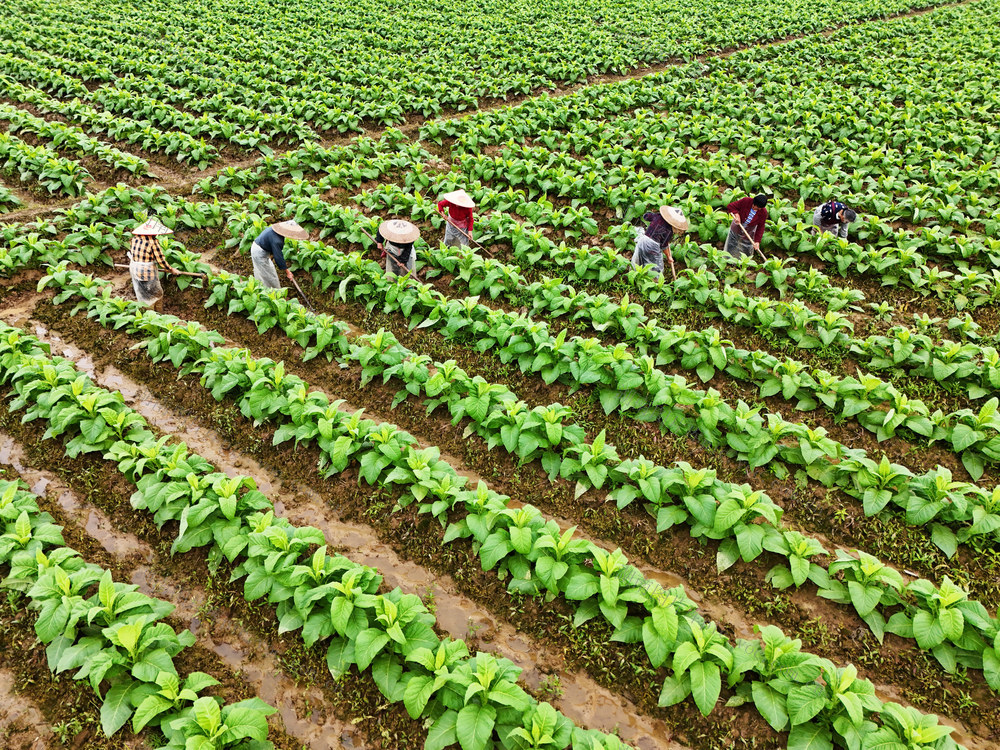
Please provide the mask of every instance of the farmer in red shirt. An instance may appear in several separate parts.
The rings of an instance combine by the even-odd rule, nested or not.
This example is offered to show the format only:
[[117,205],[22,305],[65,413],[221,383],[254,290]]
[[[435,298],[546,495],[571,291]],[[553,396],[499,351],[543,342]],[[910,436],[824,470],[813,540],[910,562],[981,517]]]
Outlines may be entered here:
[[444,241],[447,246],[454,247],[470,245],[473,227],[473,214],[476,204],[468,194],[462,189],[444,194],[437,204],[437,210],[446,220],[446,225]]
[[[736,258],[746,255],[753,255],[759,248],[768,214],[766,207],[768,200],[768,196],[760,194],[753,198],[747,197],[731,202],[725,210],[734,217],[724,248],[728,252]],[[746,238],[748,233],[753,240]],[[743,225],[744,232],[739,225]]]

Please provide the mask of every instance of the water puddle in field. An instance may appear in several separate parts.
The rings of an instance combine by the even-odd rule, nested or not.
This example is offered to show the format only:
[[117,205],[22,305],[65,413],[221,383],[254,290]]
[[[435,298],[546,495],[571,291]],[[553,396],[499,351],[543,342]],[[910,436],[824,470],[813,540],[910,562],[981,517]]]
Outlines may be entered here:
[[32,312],[41,300],[46,299],[46,295],[39,293],[35,293],[26,296],[18,302],[6,306],[0,313],[0,318],[9,325],[16,327],[24,327],[28,321]]
[[52,497],[67,518],[86,530],[108,553],[123,559],[136,559],[149,562],[154,558],[153,550],[136,536],[116,529],[104,512],[81,498],[58,477],[52,473],[27,466],[24,451],[14,438],[0,431],[0,464],[10,465],[30,487],[35,495]]
[[0,737],[6,750],[44,750],[55,745],[52,731],[36,704],[28,697],[18,693],[16,676],[10,670],[0,669]]

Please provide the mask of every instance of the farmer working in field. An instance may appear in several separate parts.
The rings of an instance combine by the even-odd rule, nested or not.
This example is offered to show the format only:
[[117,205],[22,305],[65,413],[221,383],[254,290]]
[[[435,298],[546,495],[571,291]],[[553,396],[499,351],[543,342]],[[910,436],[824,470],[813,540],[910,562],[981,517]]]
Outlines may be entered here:
[[399,219],[393,219],[382,222],[375,238],[377,248],[382,252],[386,259],[386,275],[390,277],[400,275],[410,274],[415,276],[415,257],[414,242],[420,237],[420,231],[415,225],[408,221]]
[[437,205],[437,210],[446,220],[444,243],[451,247],[469,246],[473,229],[473,214],[476,204],[468,194],[462,188],[442,195]]
[[283,253],[284,242],[286,238],[301,240],[308,239],[308,232],[294,221],[286,221],[275,224],[261,232],[252,244],[251,255],[254,276],[256,280],[266,287],[276,289],[280,288],[280,283],[275,267],[284,271],[288,280],[293,281],[293,273],[287,266]]
[[150,219],[133,230],[130,248],[128,252],[129,270],[137,300],[158,312],[162,309],[163,290],[159,277],[159,268],[163,268],[169,274],[176,275],[180,272],[171,266],[166,260],[160,245],[159,237],[173,234],[171,230],[155,219]]
[[849,225],[857,220],[857,213],[842,203],[832,199],[816,207],[813,216],[813,223],[822,232],[828,232],[839,238],[847,239]]
[[724,248],[724,249],[736,258],[746,255],[753,255],[754,251],[759,251],[760,244],[768,214],[766,207],[768,200],[768,196],[760,194],[753,198],[747,197],[731,202],[725,210],[734,218]]
[[673,257],[669,246],[676,232],[683,234],[690,226],[682,210],[674,207],[661,206],[657,211],[647,212],[643,217],[648,223],[648,228],[639,230],[631,261],[634,267],[653,266],[658,276],[663,274],[663,257],[665,253],[675,278]]

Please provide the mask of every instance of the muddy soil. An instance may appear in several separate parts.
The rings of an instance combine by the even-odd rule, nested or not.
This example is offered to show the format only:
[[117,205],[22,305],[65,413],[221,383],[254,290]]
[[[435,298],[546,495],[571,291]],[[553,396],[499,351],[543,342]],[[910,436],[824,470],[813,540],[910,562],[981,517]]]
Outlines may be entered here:
[[[569,612],[553,603],[548,606],[526,598],[512,606],[510,597],[494,575],[481,572],[478,559],[467,545],[441,548],[439,543],[426,545],[427,534],[439,540],[442,530],[428,519],[410,514],[390,514],[393,498],[357,487],[355,474],[349,469],[338,482],[320,480],[314,470],[316,455],[308,460],[286,448],[269,448],[271,429],[258,430],[254,433],[233,408],[219,407],[190,377],[176,382],[173,372],[150,364],[142,353],[128,351],[132,341],[101,329],[92,322],[77,318],[58,326],[59,333],[89,352],[100,352],[101,365],[108,360],[121,371],[152,388],[160,400],[199,416],[201,423],[213,425],[242,452],[269,458],[261,463],[281,476],[290,476],[313,487],[348,520],[375,525],[381,540],[390,544],[399,553],[442,576],[451,574],[462,592],[522,632],[564,655],[569,670],[584,669],[603,686],[635,703],[640,712],[661,718],[677,740],[693,746],[693,738],[708,732],[708,726],[715,726],[716,713],[709,723],[687,704],[664,711],[656,707],[660,677],[650,682],[649,668],[635,667],[635,674],[622,674],[621,665],[646,663],[640,648],[609,644],[607,628],[588,626],[579,630],[566,628]],[[717,727],[724,727],[724,733],[761,739],[773,735],[754,713],[739,709],[723,709],[734,716]],[[606,720],[612,704],[586,707],[598,722]],[[38,309],[35,314],[46,318],[45,325],[56,324]],[[574,645],[567,650],[565,639],[569,637]],[[61,308],[49,308],[58,318]]]
[[[540,379],[527,376],[488,353],[481,354],[425,329],[411,331],[400,315],[388,315],[333,301],[314,289],[309,295],[317,308],[365,331],[387,328],[407,347],[440,360],[454,359],[471,375],[479,375],[488,381],[503,383],[532,406],[559,403],[570,405],[591,437],[604,429],[622,457],[644,456],[666,466],[679,459],[715,469],[721,478],[738,484],[749,482],[757,489],[763,489],[789,512],[786,518],[792,527],[828,534],[837,544],[864,549],[901,569],[909,569],[937,581],[943,572],[959,580],[993,610],[1000,601],[1000,591],[994,583],[1000,570],[1000,556],[975,551],[963,546],[957,558],[948,561],[930,541],[928,528],[906,526],[897,513],[886,511],[878,517],[866,518],[860,503],[839,490],[830,490],[812,481],[800,482],[797,475],[781,480],[765,467],[754,470],[728,456],[723,450],[705,448],[692,435],[681,438],[663,434],[654,424],[640,423],[617,414],[608,417],[592,395],[581,391],[571,396],[562,384],[545,385]],[[241,336],[240,330],[249,330],[255,343],[261,343],[253,326],[225,316],[219,311],[202,311],[199,305],[187,303],[179,296],[174,313],[203,321],[206,325]],[[279,333],[265,334],[270,357],[295,361],[298,349]],[[216,260],[230,270],[245,271],[249,264],[245,258],[225,251],[216,254]],[[395,389],[369,385],[368,391],[384,393],[372,396],[387,414]],[[417,425],[435,424],[432,442],[440,443],[440,427],[447,429],[448,420],[430,421],[421,414],[415,416]],[[310,362],[300,370],[310,382],[324,375]],[[396,409],[394,420],[408,429],[415,429],[399,415],[414,407],[405,402]],[[495,484],[511,471],[496,468],[484,474]]]
[[[525,671],[523,678],[529,688],[537,691],[562,663],[561,657],[515,632],[510,626],[478,608],[470,599],[456,592],[450,576],[437,575],[401,558],[365,525],[341,521],[319,494],[307,486],[283,480],[251,457],[227,446],[227,440],[215,431],[161,404],[146,386],[138,384],[112,366],[95,367],[89,356],[36,323],[32,330],[52,347],[52,351],[73,360],[101,386],[116,391],[160,433],[175,436],[230,476],[249,475],[255,479],[260,490],[275,499],[275,512],[298,525],[310,525],[322,530],[333,549],[359,563],[375,568],[384,576],[387,586],[433,600],[440,630],[456,639],[468,639],[473,632],[483,642],[489,641],[489,650],[510,659]],[[671,743],[661,725],[634,715],[634,708],[580,673],[557,674],[562,690],[575,699],[552,698],[551,702],[579,725],[611,730],[619,726],[622,737],[641,746],[669,747]],[[0,460],[3,456],[3,442],[0,438]]]
[[[710,581],[716,579],[717,577],[714,572],[714,568],[710,570],[706,570],[706,580]],[[858,646],[862,652],[871,649],[871,645],[867,643],[857,643]],[[737,619],[731,615],[727,618],[723,615],[716,614],[716,619],[728,619],[730,622]],[[820,613],[813,619],[821,621],[828,619],[827,615]],[[742,636],[750,633],[746,632],[749,631],[749,627],[745,626],[743,627],[744,632],[738,632],[738,635]],[[910,661],[908,661],[902,658],[897,658],[894,660],[898,663],[905,661],[908,669],[909,665]],[[732,591],[724,591],[720,593],[725,597],[732,597]],[[756,591],[754,591],[753,595],[749,597],[745,596],[742,598],[750,600],[757,596]],[[685,550],[679,557],[683,558],[687,558],[687,551]],[[710,559],[709,561],[706,561],[708,565],[707,568],[712,568]],[[257,344],[261,342],[254,341],[254,345],[255,351],[257,348]],[[943,700],[942,703],[950,703],[953,701]],[[947,693],[945,693],[944,698],[948,698]],[[781,618],[776,618],[779,620],[779,624],[783,624],[780,622]],[[800,618],[808,621],[806,617]],[[884,665],[879,665],[880,670]],[[785,626],[786,630],[788,629],[787,623]],[[760,575],[758,573],[757,578],[759,579]],[[990,730],[986,730],[987,735]],[[617,531],[621,532],[620,527]],[[779,603],[781,597],[778,597]],[[922,702],[926,702],[925,698]],[[937,701],[933,701],[931,702],[937,703]],[[294,362],[294,359],[289,360]],[[616,535],[615,538],[619,538]],[[759,580],[757,582],[759,585]],[[737,602],[739,599],[737,597]]]

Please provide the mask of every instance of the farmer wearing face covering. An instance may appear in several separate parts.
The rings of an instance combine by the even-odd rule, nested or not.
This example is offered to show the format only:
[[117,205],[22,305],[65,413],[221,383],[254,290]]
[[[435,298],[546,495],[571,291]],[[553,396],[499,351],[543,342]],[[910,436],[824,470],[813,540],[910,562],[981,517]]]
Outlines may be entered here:
[[664,265],[663,258],[665,252],[675,278],[673,258],[669,247],[675,233],[685,233],[689,227],[689,223],[681,209],[661,205],[658,211],[647,212],[643,218],[649,223],[645,230],[640,229],[631,261],[634,267],[652,266],[658,275],[662,275]]
[[377,248],[382,252],[386,259],[386,276],[390,277],[409,274],[415,277],[415,253],[414,244],[420,235],[420,231],[415,225],[408,221],[397,219],[393,219],[382,222],[375,238]]
[[731,202],[725,210],[734,218],[724,248],[729,253],[737,259],[745,255],[753,255],[759,248],[768,214],[766,207],[768,200],[767,195],[759,194],[753,198],[747,197]]
[[821,231],[828,232],[839,238],[847,239],[849,225],[857,219],[857,213],[842,203],[832,199],[817,207],[814,212],[813,223]]
[[280,288],[280,282],[274,266],[283,271],[289,280],[293,279],[292,271],[287,268],[283,252],[285,238],[300,240],[308,239],[308,232],[294,221],[286,221],[275,224],[261,232],[253,243],[251,250],[251,258],[253,265],[253,273],[256,280],[267,287],[275,289]]

